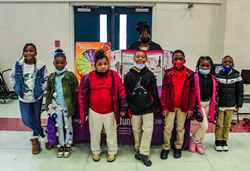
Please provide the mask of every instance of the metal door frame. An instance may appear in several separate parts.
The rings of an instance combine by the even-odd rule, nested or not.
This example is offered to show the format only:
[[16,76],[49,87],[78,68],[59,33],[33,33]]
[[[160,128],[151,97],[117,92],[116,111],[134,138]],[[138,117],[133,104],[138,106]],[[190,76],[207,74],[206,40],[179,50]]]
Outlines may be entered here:
[[87,3],[81,2],[83,3],[69,3],[70,7],[68,8],[70,9],[69,14],[70,14],[69,18],[70,26],[69,30],[70,34],[70,48],[71,62],[70,60],[71,65],[70,67],[74,69],[75,67],[75,54],[74,56],[75,48],[74,50],[75,39],[74,34],[75,36],[74,29],[75,24],[74,21],[74,6],[96,6],[109,7],[111,8],[112,6],[116,7],[134,7],[139,6],[148,7],[152,7],[152,27],[151,25],[152,38],[154,41],[155,37],[156,28],[155,30],[156,10],[156,3],[118,3]]

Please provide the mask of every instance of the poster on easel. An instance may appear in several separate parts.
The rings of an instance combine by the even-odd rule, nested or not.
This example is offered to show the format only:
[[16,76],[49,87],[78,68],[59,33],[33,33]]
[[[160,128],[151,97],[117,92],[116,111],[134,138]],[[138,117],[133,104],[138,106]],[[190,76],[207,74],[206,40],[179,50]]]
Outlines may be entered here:
[[[134,65],[134,56],[137,51],[135,50],[119,50],[115,51],[112,51],[111,54],[111,69],[117,71],[119,71],[118,72],[124,82],[124,80],[125,76]],[[147,55],[147,60],[146,65],[149,70],[153,72],[157,81],[157,86],[161,86],[162,85],[163,65],[163,51],[161,50],[154,50],[150,51],[145,51]],[[121,66],[121,68],[117,68]],[[117,65],[120,64],[121,62],[121,65]]]
[[164,50],[163,55],[163,76],[165,72],[165,71],[170,68],[172,67],[172,54],[173,52],[168,50]]
[[96,51],[102,49],[107,55],[109,59],[110,57],[111,47],[111,43],[107,42],[106,43],[96,42],[76,42],[75,47],[75,74],[78,80],[79,84],[80,84],[81,79],[81,75],[85,75],[85,74],[89,73],[95,69],[94,64],[94,56]]
[[117,72],[117,73],[122,79],[122,64],[121,51],[119,50],[115,51],[111,51],[110,56],[110,69],[111,69]]
[[163,51],[161,50],[153,50],[151,51],[145,51],[147,54],[147,59],[148,59],[146,63],[147,68],[151,71],[152,71],[155,76],[156,82],[157,82],[157,86],[162,86],[162,77],[163,69],[161,60],[162,62],[163,60]]

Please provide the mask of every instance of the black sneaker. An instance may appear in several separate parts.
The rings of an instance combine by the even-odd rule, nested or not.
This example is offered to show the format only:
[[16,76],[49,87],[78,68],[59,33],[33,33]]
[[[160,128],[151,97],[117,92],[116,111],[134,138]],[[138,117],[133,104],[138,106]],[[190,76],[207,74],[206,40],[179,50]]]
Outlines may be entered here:
[[162,149],[160,156],[160,158],[165,160],[166,159],[168,158],[169,150],[166,150]]
[[181,156],[181,149],[178,149],[174,148],[174,158],[180,158]]
[[64,147],[59,145],[58,144],[57,156],[58,158],[62,158],[64,155]]
[[147,155],[143,155],[145,156],[142,156],[142,160],[145,165],[147,166],[151,166],[152,164],[151,160],[149,159]]
[[67,158],[71,156],[72,149],[70,144],[66,144],[65,147],[64,154],[64,158]]
[[223,141],[221,142],[222,148],[223,151],[228,151],[229,149],[229,148],[226,141]]
[[214,146],[216,151],[221,152],[222,150],[222,141],[215,141],[215,145]]
[[142,159],[142,156],[139,152],[138,150],[137,153],[135,155],[135,159],[140,160]]

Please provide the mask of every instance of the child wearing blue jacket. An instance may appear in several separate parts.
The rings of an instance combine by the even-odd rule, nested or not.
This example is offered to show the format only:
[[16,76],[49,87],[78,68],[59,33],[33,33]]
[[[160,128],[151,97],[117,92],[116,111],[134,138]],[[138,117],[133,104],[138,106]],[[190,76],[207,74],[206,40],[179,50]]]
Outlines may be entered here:
[[47,79],[48,75],[46,65],[36,58],[37,54],[37,50],[35,45],[31,43],[28,43],[24,45],[22,57],[17,61],[16,61],[14,66],[9,76],[10,85],[12,86],[19,98],[19,103],[21,115],[22,120],[25,126],[29,127],[33,132],[32,138],[30,138],[32,146],[32,154],[38,154],[41,150],[40,143],[45,143],[46,150],[52,148],[48,141],[45,130],[41,126],[41,110],[43,98],[43,94],[46,89],[47,85]]

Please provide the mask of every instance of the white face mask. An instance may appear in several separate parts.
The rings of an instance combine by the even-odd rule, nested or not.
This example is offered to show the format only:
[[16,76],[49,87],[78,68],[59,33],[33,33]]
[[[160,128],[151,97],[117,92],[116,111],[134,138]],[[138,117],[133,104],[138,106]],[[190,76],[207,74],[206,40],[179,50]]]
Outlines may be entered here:
[[208,75],[210,73],[210,69],[208,70],[199,69],[199,72],[204,75]]
[[134,66],[139,70],[141,70],[147,65],[143,64],[139,64],[135,63]]

